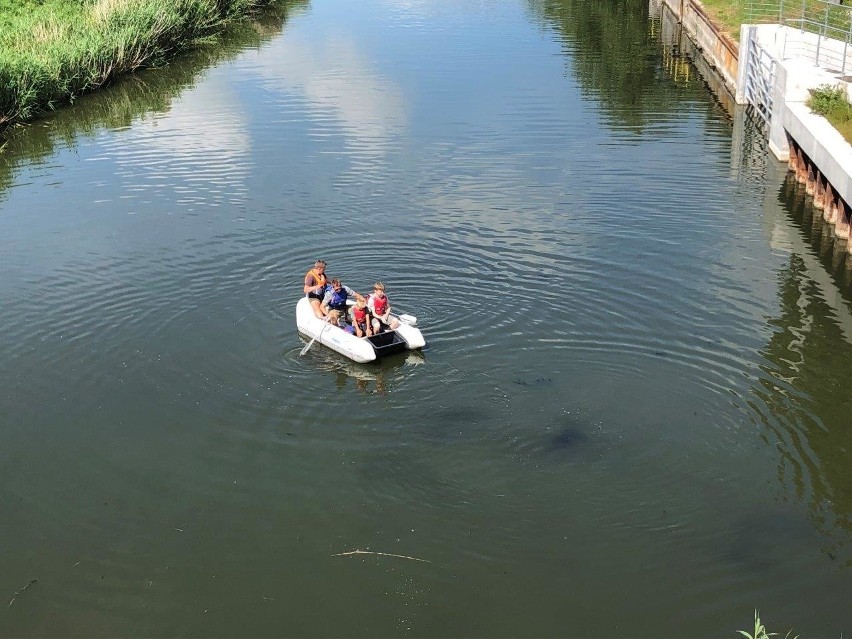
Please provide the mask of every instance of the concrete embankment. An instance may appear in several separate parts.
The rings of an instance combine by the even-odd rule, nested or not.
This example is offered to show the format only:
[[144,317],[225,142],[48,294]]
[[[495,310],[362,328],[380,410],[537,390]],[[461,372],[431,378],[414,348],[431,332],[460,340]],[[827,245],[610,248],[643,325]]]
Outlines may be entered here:
[[656,4],[653,0],[651,5],[658,4],[666,7],[682,25],[688,36],[700,51],[702,55],[724,81],[731,93],[735,93],[738,70],[738,59],[739,49],[737,43],[724,33],[709,16],[701,3],[696,0],[657,0]]
[[[823,211],[823,219],[833,227],[834,238],[845,241],[849,239],[852,195],[852,146],[821,116],[814,114],[806,105],[810,89],[824,85],[843,86],[851,98],[850,76],[845,75],[849,46],[845,43],[781,25],[742,25],[739,44],[734,43],[711,19],[698,0],[652,0],[652,7],[663,6],[674,15],[703,58],[711,67],[725,89],[733,94],[738,104],[751,106],[757,118],[764,120],[769,148],[778,160],[788,162],[788,167],[813,197],[813,205]],[[847,242],[847,250],[852,253],[852,242]]]

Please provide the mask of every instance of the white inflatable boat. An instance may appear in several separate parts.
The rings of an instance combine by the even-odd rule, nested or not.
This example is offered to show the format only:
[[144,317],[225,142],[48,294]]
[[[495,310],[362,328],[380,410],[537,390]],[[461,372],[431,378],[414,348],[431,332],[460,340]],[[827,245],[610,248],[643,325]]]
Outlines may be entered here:
[[405,321],[415,319],[405,315],[391,315],[399,320],[399,326],[394,330],[388,330],[377,335],[360,338],[339,327],[328,324],[325,320],[316,317],[306,296],[298,301],[296,308],[297,329],[300,333],[336,351],[358,363],[370,362],[382,357],[407,350],[419,349],[426,345],[420,329]]

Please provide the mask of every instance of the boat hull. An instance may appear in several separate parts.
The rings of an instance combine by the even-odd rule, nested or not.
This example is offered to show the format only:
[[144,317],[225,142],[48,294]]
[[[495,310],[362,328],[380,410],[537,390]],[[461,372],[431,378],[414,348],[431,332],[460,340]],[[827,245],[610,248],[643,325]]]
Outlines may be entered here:
[[300,333],[349,358],[358,363],[372,362],[380,357],[405,350],[416,350],[426,345],[420,329],[401,322],[396,330],[386,332],[372,338],[360,338],[336,326],[330,325],[324,320],[316,317],[306,296],[297,302],[296,311],[297,327]]

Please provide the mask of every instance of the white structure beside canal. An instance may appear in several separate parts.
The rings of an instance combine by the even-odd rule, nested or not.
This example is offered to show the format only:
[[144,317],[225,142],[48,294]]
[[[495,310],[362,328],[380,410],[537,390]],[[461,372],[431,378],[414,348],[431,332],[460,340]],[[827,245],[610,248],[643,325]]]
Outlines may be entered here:
[[[852,210],[852,148],[845,138],[822,117],[813,113],[806,105],[811,89],[826,85],[842,87],[852,102],[852,8],[835,1],[813,0],[795,6],[788,2],[758,5],[754,2],[746,8],[757,21],[773,20],[774,24],[742,24],[738,48],[707,16],[698,0],[661,0],[681,21],[685,31],[701,50],[702,55],[714,68],[739,105],[748,105],[765,124],[770,151],[781,161],[785,161],[814,198],[814,205],[823,211],[823,217],[834,229],[836,238],[849,239]],[[848,251],[852,252],[852,242],[847,242]]]

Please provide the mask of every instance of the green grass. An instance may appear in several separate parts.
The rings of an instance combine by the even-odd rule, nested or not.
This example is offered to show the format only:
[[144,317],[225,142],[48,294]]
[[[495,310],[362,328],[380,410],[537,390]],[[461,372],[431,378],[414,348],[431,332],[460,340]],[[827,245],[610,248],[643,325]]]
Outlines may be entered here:
[[742,0],[701,0],[708,13],[717,23],[722,30],[735,41],[739,41],[740,26],[748,22],[745,2]]
[[45,112],[110,82],[117,77],[143,67],[160,65],[176,53],[215,35],[230,21],[245,16],[277,0],[0,0],[0,131],[11,124],[32,119]]
[[852,107],[847,100],[845,90],[840,86],[824,85],[810,90],[811,97],[807,100],[807,105],[813,112],[823,116],[841,133],[848,142],[852,143]]
[[850,12],[848,7],[825,0],[753,0],[700,0],[707,12],[722,30],[735,41],[739,41],[740,28],[742,24],[777,23],[783,19],[784,23],[795,28],[803,27],[807,31],[817,32],[823,23],[826,27],[826,36],[844,41],[850,29]]
[[[746,639],[769,639],[772,637],[777,636],[778,633],[768,632],[766,628],[761,621],[759,616],[759,612],[755,609],[754,618],[754,628],[752,632],[748,632],[744,630],[737,631]],[[789,631],[785,637],[785,639],[798,639],[798,636],[792,637],[791,636],[792,631]]]

